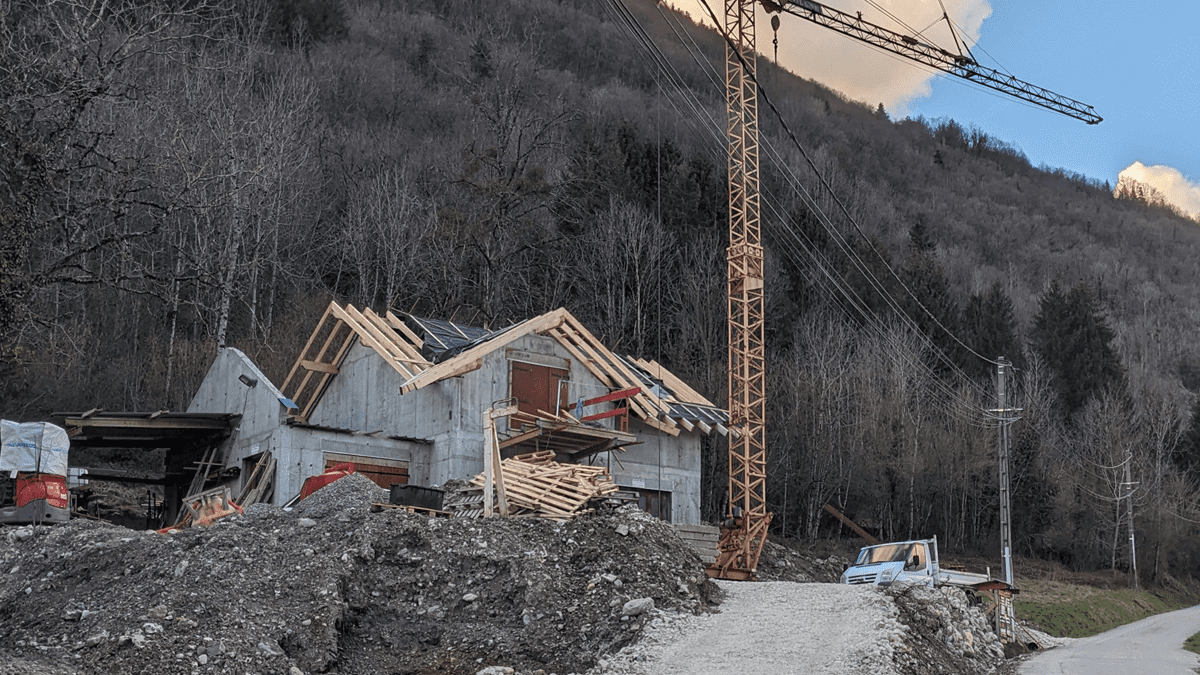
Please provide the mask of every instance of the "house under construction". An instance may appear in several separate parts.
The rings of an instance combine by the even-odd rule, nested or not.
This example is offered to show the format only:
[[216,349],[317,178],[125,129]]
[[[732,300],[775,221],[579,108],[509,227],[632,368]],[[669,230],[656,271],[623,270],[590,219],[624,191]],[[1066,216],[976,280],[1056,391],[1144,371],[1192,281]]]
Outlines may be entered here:
[[282,504],[298,493],[304,480],[340,463],[353,462],[358,471],[384,487],[394,484],[439,485],[451,479],[468,479],[484,470],[485,411],[515,404],[519,412],[494,421],[502,457],[552,449],[558,462],[606,466],[621,489],[638,495],[643,508],[673,523],[699,523],[701,438],[706,435],[728,434],[726,414],[656,362],[613,354],[564,308],[494,331],[408,315],[381,314],[331,302],[281,387],[274,386],[244,354],[232,347],[220,351],[190,405],[188,413],[235,414],[242,417],[231,435],[201,466],[206,475],[239,473],[240,489],[253,480],[271,483],[273,503]]

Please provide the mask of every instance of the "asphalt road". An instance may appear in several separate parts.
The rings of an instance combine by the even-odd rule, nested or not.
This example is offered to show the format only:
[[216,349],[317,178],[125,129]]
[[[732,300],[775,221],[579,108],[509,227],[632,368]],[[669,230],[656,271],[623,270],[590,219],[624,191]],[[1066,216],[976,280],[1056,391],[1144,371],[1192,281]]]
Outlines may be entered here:
[[1037,655],[1022,664],[1018,671],[1018,675],[1196,675],[1196,669],[1200,664],[1200,655],[1184,650],[1181,645],[1190,636],[1200,631],[1200,605],[1147,618],[1092,637],[1076,640],[1066,646],[1052,649]]

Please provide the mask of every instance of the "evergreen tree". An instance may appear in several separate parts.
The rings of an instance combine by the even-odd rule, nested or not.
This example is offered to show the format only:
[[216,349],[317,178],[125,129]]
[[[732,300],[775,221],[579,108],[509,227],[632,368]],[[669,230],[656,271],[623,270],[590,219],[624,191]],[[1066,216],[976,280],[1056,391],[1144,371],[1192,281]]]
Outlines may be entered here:
[[[1017,326],[1012,302],[998,281],[985,292],[971,295],[962,313],[962,334],[967,344],[982,357],[990,360],[1002,355],[1018,368],[1023,367],[1024,361],[1023,351],[1017,336]],[[966,371],[981,378],[990,378],[993,373],[992,363],[971,358],[966,361]]]
[[953,336],[958,334],[960,324],[959,309],[950,292],[950,285],[944,271],[934,258],[936,243],[930,238],[922,221],[918,220],[910,230],[910,257],[900,272],[901,279],[909,292],[902,294],[900,303],[904,311],[941,351],[956,363],[962,363],[963,350]]
[[1037,430],[1030,423],[1022,423],[1014,427],[1010,469],[1011,483],[1011,501],[1016,506],[1012,513],[1012,528],[1015,548],[1029,555],[1041,554],[1045,549],[1044,536],[1054,523],[1054,509],[1057,487],[1045,470],[1042,459],[1042,442]]
[[918,217],[916,221],[909,231],[909,249],[915,254],[921,253],[926,254],[930,254],[936,249],[936,243],[929,234],[922,215]]
[[1088,400],[1108,389],[1122,395],[1126,394],[1126,380],[1120,357],[1112,345],[1115,335],[1109,326],[1094,290],[1081,281],[1064,294],[1056,278],[1040,299],[1031,337],[1032,347],[1040,353],[1055,376],[1054,386],[1068,418],[1081,409]]

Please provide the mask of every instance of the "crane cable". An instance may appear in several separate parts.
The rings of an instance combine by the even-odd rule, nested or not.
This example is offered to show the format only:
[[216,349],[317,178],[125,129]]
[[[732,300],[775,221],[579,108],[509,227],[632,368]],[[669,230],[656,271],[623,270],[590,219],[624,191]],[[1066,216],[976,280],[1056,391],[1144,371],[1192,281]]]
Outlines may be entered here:
[[[864,325],[871,327],[876,334],[887,337],[891,334],[882,330],[877,318],[863,307],[863,303],[853,290],[846,289],[820,262],[819,257],[809,251],[809,255],[813,263],[820,271],[827,281],[832,282],[841,295],[845,296],[847,300],[858,312],[850,312],[841,302],[835,303],[842,307],[843,312],[851,315],[858,314],[864,317]],[[958,372],[963,381],[979,390],[982,395],[982,389],[970,378],[929,341],[927,337],[893,301],[893,309],[898,316],[909,322],[909,327],[915,335],[924,340],[934,353]],[[797,179],[792,175],[790,183],[804,193],[802,197],[813,211],[818,215],[818,220],[822,220],[822,225],[836,238],[841,235],[828,222],[828,218],[807,193]],[[716,129],[716,121],[709,115],[702,114],[711,123],[705,126],[711,137],[723,144],[725,136]],[[878,283],[868,269],[861,269],[864,277],[875,281],[882,297],[891,300],[890,296]],[[659,49],[643,32],[642,35],[647,39],[638,39],[642,47],[655,51]],[[961,403],[962,399],[961,394],[942,386],[944,392],[953,401]],[[767,199],[766,204],[778,218],[781,223],[789,219],[778,212],[773,202]],[[694,52],[699,50],[698,44],[694,48],[685,43],[694,60],[704,69],[704,63],[697,59]],[[695,95],[693,90],[677,86],[673,87],[686,97]],[[709,78],[714,87],[719,87],[711,71],[712,66],[708,64]],[[665,19],[679,40],[679,31],[663,13]],[[931,373],[930,380],[942,385],[940,378]],[[977,414],[980,410],[973,406],[965,406],[973,413]],[[786,167],[787,163],[778,158],[773,157],[781,166]],[[853,259],[855,255],[852,250],[846,251],[848,258]],[[831,296],[837,295],[828,290],[828,284],[821,283],[826,287],[826,293]],[[929,369],[924,363],[918,362],[918,366],[923,369]],[[794,230],[788,229],[789,234],[794,238],[796,237]],[[697,106],[688,101],[692,110],[697,110]],[[805,235],[809,247],[816,248]],[[643,31],[636,21],[634,25],[638,31]],[[794,256],[793,260],[803,265],[799,260],[800,256]],[[662,62],[658,56],[651,55],[658,63]],[[906,353],[907,349],[898,349],[896,353]],[[773,152],[777,152],[770,144],[768,139],[768,145]],[[994,416],[988,415],[988,419],[999,419]],[[796,248],[793,244],[791,248],[793,255]],[[684,33],[690,37],[685,28]],[[694,39],[690,41],[695,45]],[[802,244],[799,248],[805,248]]]
[[[867,242],[869,246],[893,277],[924,313],[930,317],[938,327],[963,348],[976,357],[992,365],[1000,365],[997,361],[983,356],[969,346],[943,325],[941,321],[928,310],[908,287],[874,245],[869,240],[859,224],[815,164],[759,81],[752,68],[748,67],[743,57],[728,35],[723,35],[726,42],[731,48],[731,53],[736,55],[744,70],[750,77],[763,99],[776,117],[788,137],[800,152],[806,162],[835,202],[842,213],[855,229]],[[707,0],[700,0],[715,22],[716,18]]]
[[[936,347],[928,338],[899,307],[873,276],[869,270],[865,268],[859,258],[857,263],[865,278],[875,283],[877,292],[884,298],[891,302],[892,308],[901,319],[908,322],[908,326],[915,336],[923,340],[931,351],[949,365],[951,370],[956,370],[961,379],[970,386],[975,387],[980,395],[985,395],[981,388]],[[842,303],[836,303],[843,308],[843,312],[852,315],[856,313],[864,317],[863,324],[885,339],[890,339],[890,333],[883,330],[877,317],[864,309],[862,301],[853,290],[848,290],[832,276],[824,266],[820,264],[819,258],[810,252],[810,256],[826,278],[831,279],[839,293],[846,297],[858,312],[852,312],[846,309]],[[828,218],[799,182],[793,174],[790,181],[800,193],[803,199],[835,240],[840,237],[840,233],[828,222]],[[634,19],[632,23],[625,23],[626,29],[641,33],[637,40],[643,48],[651,50],[653,60],[662,64],[663,58],[653,40],[646,35],[640,25]],[[720,146],[725,141],[723,132],[718,131],[716,122],[706,111],[700,115],[708,120],[709,124],[705,126],[709,136]],[[940,387],[950,400],[959,403],[963,403],[961,395],[945,386],[939,377],[929,371],[929,379]],[[692,89],[676,85],[674,89],[689,100],[689,107],[693,110],[697,110],[698,103],[693,104],[689,97],[695,96]],[[695,51],[699,51],[699,47],[691,40],[694,49],[685,42],[685,46],[692,53],[693,59],[704,69],[705,62],[696,59]],[[782,214],[778,213],[774,204],[768,200],[766,204],[778,218],[781,223],[789,219]],[[856,255],[852,249],[847,249],[844,240],[839,245],[843,246],[848,259],[855,261]],[[717,83],[710,63],[708,69],[710,82],[717,88],[721,87]],[[919,369],[928,370],[928,366],[921,361],[910,363]],[[679,32],[663,14],[664,19],[679,39]],[[979,414],[979,408],[963,404],[972,414]],[[907,350],[898,344],[896,352],[902,354],[907,353]],[[778,158],[773,157],[782,167],[786,167],[787,163]],[[821,284],[827,288],[826,293],[832,297],[836,294],[829,292],[827,284]],[[768,140],[767,146],[774,152],[778,153]],[[794,230],[788,229],[789,234],[794,238],[796,237]],[[999,418],[987,414],[986,419],[994,420]],[[806,236],[809,247],[816,248]],[[799,260],[800,256],[795,256],[793,260],[803,265]],[[677,72],[672,67],[671,71],[678,77]],[[685,28],[684,33],[690,37]],[[718,153],[714,151],[714,158]],[[794,245],[791,250],[796,251]]]

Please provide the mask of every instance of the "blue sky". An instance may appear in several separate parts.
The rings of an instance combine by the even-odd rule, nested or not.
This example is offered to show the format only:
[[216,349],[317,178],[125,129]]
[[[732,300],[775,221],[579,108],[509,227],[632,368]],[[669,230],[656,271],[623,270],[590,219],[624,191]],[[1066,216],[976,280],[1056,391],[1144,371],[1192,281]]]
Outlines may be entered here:
[[[909,103],[911,112],[931,117],[949,116],[965,124],[973,124],[1021,148],[1036,165],[1044,163],[1115,183],[1119,173],[1133,162],[1174,167],[1196,182],[1200,179],[1200,2],[1152,1],[1135,3],[1074,0],[1035,1],[991,0],[992,14],[983,21],[979,44],[1015,76],[1092,105],[1105,121],[1094,126],[985,95],[942,77],[934,81],[931,95]],[[977,50],[976,55],[986,65],[996,66]]]
[[[1148,0],[1136,3],[1099,0],[941,0],[960,30],[979,46],[972,51],[981,64],[1006,71],[1023,80],[1093,106],[1105,121],[1094,126],[960,83],[957,78],[927,72],[893,56],[885,55],[828,29],[785,15],[779,34],[779,64],[800,75],[823,83],[854,99],[873,105],[883,103],[892,117],[952,118],[967,127],[975,127],[1024,151],[1034,165],[1061,168],[1115,185],[1121,172],[1139,161],[1135,177],[1153,184],[1186,209],[1200,214],[1200,1]],[[946,27],[936,22],[943,12],[939,0],[820,0],[825,4],[846,12],[861,11],[864,19],[901,32],[908,32],[883,14],[882,7],[922,33],[923,39],[951,49],[954,43]],[[759,12],[758,49],[768,58],[773,57],[768,17]],[[678,0],[679,7],[697,17],[698,0]]]

